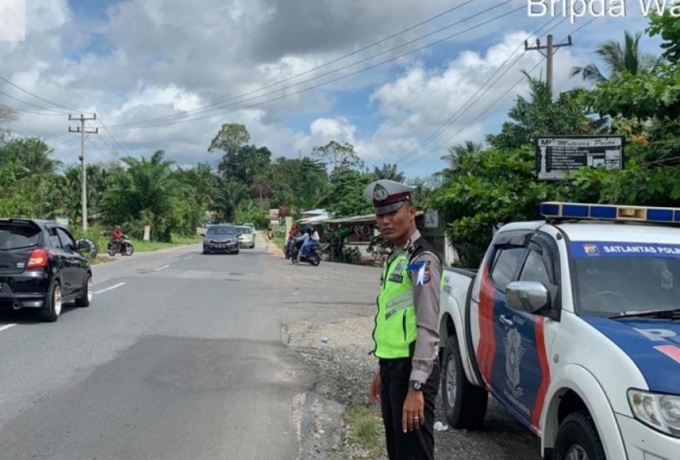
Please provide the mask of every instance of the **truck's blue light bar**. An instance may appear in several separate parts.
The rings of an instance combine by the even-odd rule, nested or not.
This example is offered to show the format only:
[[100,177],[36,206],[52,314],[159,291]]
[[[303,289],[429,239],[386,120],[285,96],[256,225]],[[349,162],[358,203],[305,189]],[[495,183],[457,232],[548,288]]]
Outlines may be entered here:
[[615,205],[587,204],[556,202],[544,202],[539,205],[539,213],[547,219],[604,220],[623,221],[649,222],[658,223],[673,223],[680,224],[680,208],[646,207],[637,206]]

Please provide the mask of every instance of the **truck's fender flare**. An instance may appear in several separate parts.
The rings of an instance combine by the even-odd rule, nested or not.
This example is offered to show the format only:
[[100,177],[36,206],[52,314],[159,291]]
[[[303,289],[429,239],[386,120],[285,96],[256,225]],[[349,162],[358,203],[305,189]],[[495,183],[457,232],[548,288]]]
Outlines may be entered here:
[[553,448],[559,427],[558,422],[558,410],[562,396],[570,390],[577,394],[585,404],[597,428],[607,458],[614,459],[627,458],[623,439],[616,418],[615,414],[603,388],[595,377],[585,368],[576,364],[569,364],[559,369],[546,394],[546,401],[539,425],[541,432],[541,453]]
[[472,280],[468,288],[465,305],[464,318],[465,323],[464,328],[466,359],[465,361],[469,362],[473,375],[469,376],[469,381],[474,384],[487,389],[487,386],[480,371],[474,350],[474,346],[472,338],[471,311],[471,300],[476,282],[478,276],[483,276],[479,271]]

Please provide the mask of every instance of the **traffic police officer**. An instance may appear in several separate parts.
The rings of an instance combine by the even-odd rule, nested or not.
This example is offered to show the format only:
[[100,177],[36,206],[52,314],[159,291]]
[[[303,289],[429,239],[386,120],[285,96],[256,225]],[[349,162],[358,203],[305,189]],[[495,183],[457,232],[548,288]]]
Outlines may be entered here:
[[440,256],[422,237],[415,224],[416,211],[410,201],[413,188],[395,181],[379,180],[366,187],[365,197],[373,202],[378,226],[383,236],[394,244],[394,249],[388,257],[383,268],[376,321],[373,337],[375,344],[374,354],[379,360],[379,369],[373,377],[370,389],[371,404],[381,403],[382,416],[385,427],[387,450],[390,460],[419,460],[434,459],[434,408],[440,380],[440,368],[438,359],[439,337],[438,328],[442,265]]

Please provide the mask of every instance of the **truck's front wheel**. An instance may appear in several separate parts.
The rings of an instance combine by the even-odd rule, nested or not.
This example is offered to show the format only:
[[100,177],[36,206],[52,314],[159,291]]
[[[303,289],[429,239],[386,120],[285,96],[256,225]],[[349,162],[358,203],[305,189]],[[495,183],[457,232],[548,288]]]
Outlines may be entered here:
[[443,409],[449,423],[453,428],[474,430],[482,426],[486,412],[488,400],[488,392],[484,389],[470,383],[467,378],[463,367],[462,360],[456,337],[452,335],[446,340],[442,360],[442,377],[441,381],[442,391]]
[[585,411],[579,411],[568,415],[562,423],[558,431],[555,443],[553,458],[557,460],[585,459],[592,460],[605,460],[606,458],[602,444],[596,428],[590,416]]

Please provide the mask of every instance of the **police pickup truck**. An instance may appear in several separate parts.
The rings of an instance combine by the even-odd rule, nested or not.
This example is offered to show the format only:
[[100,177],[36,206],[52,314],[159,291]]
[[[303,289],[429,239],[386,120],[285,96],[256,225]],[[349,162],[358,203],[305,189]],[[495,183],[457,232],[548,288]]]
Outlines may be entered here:
[[541,204],[540,211],[545,220],[507,224],[497,231],[478,270],[445,269],[440,314],[443,408],[453,428],[475,429],[483,425],[489,394],[541,439],[541,454],[545,459],[680,460],[680,209],[550,202]]

